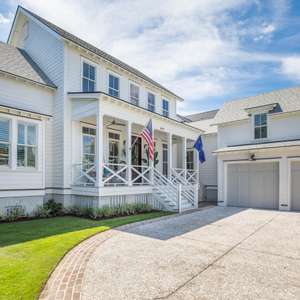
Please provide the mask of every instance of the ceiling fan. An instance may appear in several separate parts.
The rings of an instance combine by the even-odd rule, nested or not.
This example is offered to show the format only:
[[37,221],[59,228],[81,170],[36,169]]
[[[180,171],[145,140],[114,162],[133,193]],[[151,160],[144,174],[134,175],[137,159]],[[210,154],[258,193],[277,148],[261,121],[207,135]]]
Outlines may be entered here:
[[117,122],[116,120],[112,120],[112,122],[111,122],[107,125],[106,126],[107,129],[116,129],[111,127],[112,126],[127,126],[123,123]]

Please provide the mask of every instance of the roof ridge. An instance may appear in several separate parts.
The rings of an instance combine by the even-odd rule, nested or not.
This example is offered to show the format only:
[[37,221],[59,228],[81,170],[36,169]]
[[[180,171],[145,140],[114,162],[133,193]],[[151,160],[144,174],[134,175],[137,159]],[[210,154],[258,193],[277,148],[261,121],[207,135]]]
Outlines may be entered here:
[[154,80],[142,72],[117,58],[100,49],[95,46],[58,26],[42,17],[22,6],[18,4],[18,9],[21,8],[46,26],[64,38],[69,40],[74,43],[88,50],[118,66],[130,72],[161,89],[162,89],[168,93],[181,100],[185,100],[183,98],[177,95]]

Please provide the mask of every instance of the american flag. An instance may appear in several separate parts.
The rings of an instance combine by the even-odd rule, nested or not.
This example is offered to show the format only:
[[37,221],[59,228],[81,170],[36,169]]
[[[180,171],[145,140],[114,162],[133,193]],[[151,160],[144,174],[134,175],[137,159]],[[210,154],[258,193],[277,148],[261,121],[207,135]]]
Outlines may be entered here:
[[154,160],[154,142],[152,128],[152,121],[150,118],[150,120],[143,130],[141,134],[142,137],[144,138],[148,145],[149,153],[149,160]]

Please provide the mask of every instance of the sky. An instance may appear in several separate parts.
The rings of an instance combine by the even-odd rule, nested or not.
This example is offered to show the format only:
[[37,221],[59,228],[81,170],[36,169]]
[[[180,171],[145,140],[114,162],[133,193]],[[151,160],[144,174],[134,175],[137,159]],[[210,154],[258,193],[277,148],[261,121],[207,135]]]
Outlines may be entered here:
[[0,0],[0,40],[6,42],[17,5],[21,5],[138,69],[185,99],[179,106],[179,113],[188,114],[218,108],[226,101],[238,99],[281,88],[297,86],[300,82],[300,0],[163,0],[50,0]]

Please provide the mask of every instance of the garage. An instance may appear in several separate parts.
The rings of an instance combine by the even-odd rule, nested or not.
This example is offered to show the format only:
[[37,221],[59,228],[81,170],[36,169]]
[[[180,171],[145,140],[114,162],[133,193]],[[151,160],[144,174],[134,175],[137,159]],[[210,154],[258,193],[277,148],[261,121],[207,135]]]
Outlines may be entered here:
[[262,163],[260,162],[254,162],[252,163],[248,163],[228,164],[227,183],[227,202],[229,206],[248,207],[270,209],[278,209],[279,205],[279,162]]
[[294,211],[300,211],[300,162],[292,162],[291,167],[291,209]]

